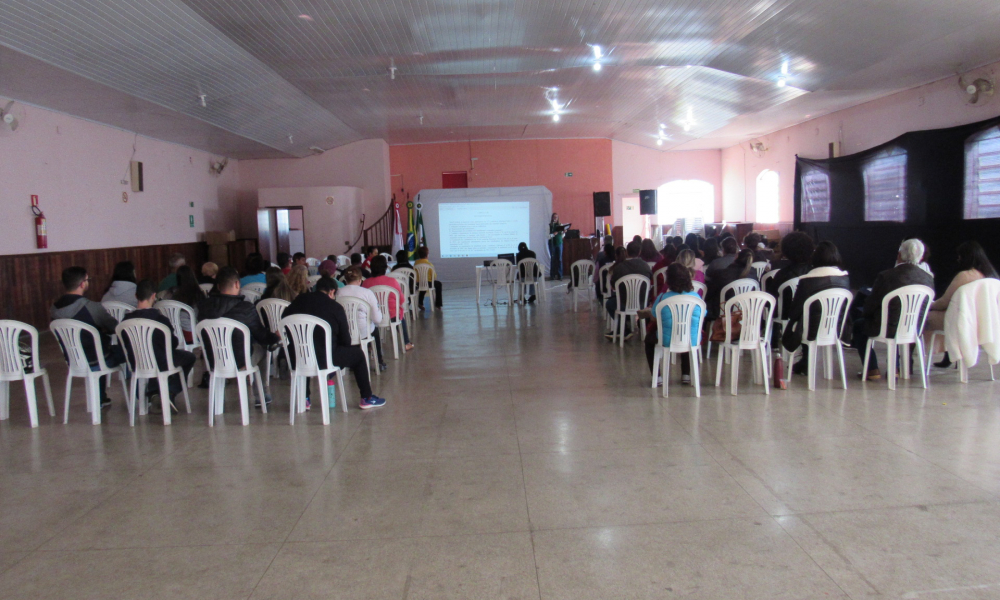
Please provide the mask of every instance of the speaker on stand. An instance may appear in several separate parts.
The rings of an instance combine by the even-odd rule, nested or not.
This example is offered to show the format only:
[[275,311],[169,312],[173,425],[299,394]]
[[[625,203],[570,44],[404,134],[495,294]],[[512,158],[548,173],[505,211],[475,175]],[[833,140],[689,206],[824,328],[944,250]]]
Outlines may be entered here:
[[604,232],[604,218],[612,216],[611,205],[611,197],[610,192],[594,192],[593,196],[595,223],[595,228],[601,238],[603,238]]

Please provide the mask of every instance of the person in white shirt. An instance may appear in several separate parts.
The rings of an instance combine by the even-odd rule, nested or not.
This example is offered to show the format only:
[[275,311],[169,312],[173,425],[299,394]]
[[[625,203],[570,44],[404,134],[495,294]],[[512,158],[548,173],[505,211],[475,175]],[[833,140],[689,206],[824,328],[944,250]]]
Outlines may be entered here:
[[[366,301],[371,308],[371,313],[363,306],[358,310],[359,330],[371,333],[375,331],[377,323],[383,322],[383,315],[379,307],[378,299],[370,289],[364,288],[361,284],[363,279],[360,267],[356,265],[345,270],[343,275],[346,285],[337,291],[337,298],[350,297],[358,298]],[[374,335],[380,370],[384,370],[387,368],[382,357],[381,342],[379,335]]]

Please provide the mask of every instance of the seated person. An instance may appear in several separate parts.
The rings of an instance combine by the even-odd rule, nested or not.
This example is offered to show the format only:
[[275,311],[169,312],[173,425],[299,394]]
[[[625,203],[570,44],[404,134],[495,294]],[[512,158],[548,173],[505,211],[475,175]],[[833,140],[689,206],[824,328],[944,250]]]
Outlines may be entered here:
[[116,264],[114,269],[111,283],[102,298],[101,302],[117,301],[135,307],[137,303],[135,292],[136,292],[136,278],[135,267],[133,263],[129,261],[124,261]]
[[200,273],[197,279],[199,284],[211,284],[214,286],[215,282],[215,278],[219,270],[219,266],[213,262],[207,262],[202,265]]
[[[602,252],[598,253],[593,279],[596,289],[596,294],[599,301],[603,302],[603,292],[602,285],[604,282],[600,281],[601,276],[600,274],[601,268],[610,263],[614,263],[615,257],[615,248],[612,240],[605,244]],[[610,275],[610,271],[604,278],[608,279]]]
[[[325,320],[331,329],[332,365],[351,369],[361,394],[359,406],[363,410],[384,406],[386,400],[373,395],[365,359],[361,347],[352,345],[345,311],[334,299],[337,289],[335,282],[329,276],[324,276],[317,283],[314,291],[299,295],[286,310],[284,316],[300,314],[313,316]],[[324,369],[327,364],[325,332],[317,327],[314,337],[317,364]],[[307,405],[310,392],[310,385],[307,385]],[[294,368],[294,352],[291,353]]]
[[[782,346],[791,353],[800,346],[803,339],[813,340],[818,333],[822,308],[817,302],[812,304],[810,314],[810,330],[803,333],[804,313],[804,306],[807,299],[818,292],[830,289],[850,289],[849,274],[841,269],[842,261],[837,246],[828,240],[817,245],[812,260],[812,269],[801,277],[790,307],[788,315],[789,321],[787,329],[782,333]],[[801,360],[793,366],[793,374],[807,374],[807,348],[803,346]],[[843,310],[847,311],[849,307],[846,303]]]
[[363,265],[364,258],[361,253],[352,253],[350,256],[350,267],[355,267],[359,268],[363,277],[367,278],[371,275],[369,270]]
[[[164,339],[162,335],[154,332],[153,339],[154,351],[158,367],[162,370],[167,368],[167,351],[170,350],[174,366],[182,368],[184,377],[189,375],[196,361],[195,355],[191,352],[178,349],[178,342],[169,319],[152,306],[156,300],[156,286],[151,280],[143,280],[138,283],[136,289],[137,309],[127,314],[122,321],[139,318],[152,320],[164,325],[171,331],[169,339]],[[175,374],[168,377],[168,398],[171,403],[171,410],[176,413],[177,409],[173,402],[175,397],[182,391],[180,375]],[[149,398],[162,393],[156,380],[152,380],[147,383],[146,397]],[[130,358],[129,363],[134,365],[135,361],[132,349],[126,337],[123,341],[126,353]],[[149,411],[155,414],[162,410],[162,406],[152,401]]]
[[[405,268],[413,269],[413,265],[409,261],[409,252],[404,249],[400,249],[395,253],[396,262],[390,271],[394,272],[397,270]],[[415,278],[410,281],[410,286],[409,295],[416,293],[416,281]]]
[[[775,267],[779,271],[767,281],[765,291],[776,297],[778,288],[791,279],[802,276],[809,272],[815,247],[812,239],[807,233],[795,231],[789,234],[783,238],[781,242],[782,260]],[[786,308],[790,303],[791,297],[785,299],[784,304]]]
[[[641,243],[633,240],[626,246],[625,250],[627,257],[624,261],[616,264],[611,270],[609,289],[611,293],[605,305],[609,314],[613,316],[618,306],[617,289],[617,281],[626,275],[639,274],[652,281],[652,272],[648,263],[640,258]],[[626,319],[626,336],[630,335],[630,322]],[[614,332],[610,332],[605,335],[611,340],[614,336]],[[628,298],[621,298],[622,306]],[[647,286],[646,295],[651,293]]]
[[[328,258],[319,264],[318,271],[318,275],[323,276],[325,275],[334,278],[338,277],[338,270],[336,261]],[[336,278],[335,281],[340,289],[344,287],[345,283]],[[307,271],[305,275],[309,275]]]
[[170,256],[168,264],[171,272],[161,281],[158,287],[158,292],[169,290],[171,288],[176,286],[176,270],[181,266],[186,264],[185,258],[182,254],[176,253]]
[[[281,341],[276,333],[265,328],[253,305],[241,296],[239,275],[235,269],[227,266],[220,269],[216,279],[216,287],[218,292],[199,302],[196,308],[198,316],[201,320],[224,318],[235,320],[247,326],[252,339],[245,342],[241,331],[234,332],[232,340],[232,349],[237,365],[241,369],[245,368],[245,343],[251,343],[251,365],[257,365],[265,354],[266,348]],[[208,338],[202,340],[210,368],[214,366],[214,356]],[[265,401],[270,402],[269,394],[265,394]]]
[[[168,298],[182,303],[194,308],[207,296],[201,289],[191,268],[187,266],[182,266],[177,271],[177,281],[178,285],[169,291]],[[192,342],[194,325],[190,323],[190,319],[186,313],[181,313],[180,321],[186,344]]]
[[[749,250],[742,250],[731,263],[724,268],[714,270],[711,279],[707,279],[707,288],[705,300],[707,308],[707,319],[712,320],[718,319],[723,305],[731,296],[725,298],[721,297],[722,288],[740,279],[754,279],[754,273],[751,267],[753,260],[753,253]],[[718,263],[724,259],[718,259],[713,263],[713,267]]]
[[[720,242],[721,256],[711,260],[711,263],[706,257],[705,283],[709,285],[716,274],[731,265],[739,252],[739,246],[734,237],[727,237]],[[708,310],[711,311],[711,306]]]
[[[428,260],[429,250],[425,245],[417,249],[417,259],[413,266],[424,264],[431,266],[431,269],[428,273],[429,283],[434,286],[435,294],[435,308],[442,309],[443,303],[442,285],[436,276],[436,272],[433,267],[432,263]],[[423,311],[424,292],[420,292],[418,296],[418,301],[419,309]]]
[[[656,345],[660,344],[665,347],[670,346],[672,331],[672,313],[664,308],[658,316],[651,311],[662,301],[677,295],[684,295],[700,298],[693,287],[690,275],[692,269],[678,262],[669,266],[667,270],[667,290],[656,298],[650,308],[640,312],[640,316],[649,319],[645,347],[647,362],[652,373]],[[690,384],[690,353],[680,354],[680,360],[683,384]],[[700,308],[695,308],[692,315],[691,330],[692,340],[696,340],[703,316]],[[663,340],[658,340],[656,334],[658,319],[663,319]],[[661,377],[667,374],[663,373]]]
[[[405,297],[399,282],[395,279],[386,275],[388,269],[388,265],[384,256],[377,256],[372,259],[371,268],[372,276],[364,281],[362,285],[365,289],[369,289],[377,285],[382,285],[390,287],[396,290],[400,293],[400,300],[403,304],[405,310]],[[405,317],[405,311],[399,310],[395,302],[390,301],[388,308],[389,313],[388,317],[394,320],[398,318],[401,322],[405,350],[410,351],[414,347],[409,338],[407,323]],[[379,354],[380,362],[384,364]]]
[[[118,323],[101,304],[87,299],[85,294],[89,288],[90,278],[85,268],[77,266],[64,269],[61,279],[65,293],[51,306],[51,319],[74,319],[95,327],[98,331],[100,339],[94,340],[84,333],[81,337],[81,345],[90,365],[96,369],[98,358],[97,352],[99,348],[108,367],[113,368],[123,363],[125,358],[124,353],[119,345],[111,345],[111,338]],[[110,383],[110,376],[101,377],[99,387],[101,408],[110,407],[110,401],[107,395],[107,388]]]
[[370,246],[365,255],[365,258],[362,264],[362,268],[370,271],[371,262],[373,258],[380,255],[380,252],[377,246]]
[[266,284],[266,276],[265,274],[266,266],[262,257],[257,253],[253,253],[247,257],[245,269],[245,275],[240,280],[240,286],[243,287],[251,283],[259,283]]
[[283,274],[287,276],[291,270],[292,264],[291,256],[287,253],[283,252],[279,252],[277,255],[277,268],[279,268]]
[[375,332],[377,324],[383,321],[383,316],[377,298],[373,292],[363,286],[359,267],[349,267],[343,274],[346,284],[343,288],[338,289],[339,298],[353,297],[363,300],[371,307],[371,315],[363,304],[358,310],[358,326],[362,336],[373,335],[375,343],[380,370],[385,370],[387,366],[383,359],[380,336]]
[[299,266],[308,267],[307,262],[307,258],[305,254],[301,252],[295,252],[292,257],[292,266]]
[[[518,271],[522,281],[525,276],[525,267],[520,264],[523,259],[537,259],[536,253],[528,248],[526,242],[521,242],[518,246],[518,250],[515,257],[515,262],[518,266]],[[534,285],[531,285],[529,292],[528,303],[534,302],[536,298]],[[540,269],[536,266],[533,270],[533,275],[537,278],[541,276]],[[570,286],[573,286],[571,281]]]
[[[933,289],[933,277],[918,266],[924,254],[924,245],[919,239],[908,239],[903,242],[898,250],[896,267],[881,272],[877,277],[870,293],[865,301],[862,318],[854,320],[852,346],[858,350],[863,364],[869,338],[880,335],[881,330],[882,306],[884,298],[892,291],[908,285],[923,285]],[[895,335],[899,319],[900,303],[895,301],[890,304],[887,326],[887,336],[891,337]],[[867,374],[862,374],[866,380],[878,380],[881,376],[875,352],[871,352]]]

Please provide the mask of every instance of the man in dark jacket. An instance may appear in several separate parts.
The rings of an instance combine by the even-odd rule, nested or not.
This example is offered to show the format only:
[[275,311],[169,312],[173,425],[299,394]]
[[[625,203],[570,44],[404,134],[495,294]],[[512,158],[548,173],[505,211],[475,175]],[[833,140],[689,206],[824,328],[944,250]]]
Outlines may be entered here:
[[[283,313],[284,317],[300,314],[316,317],[326,322],[330,327],[332,339],[330,343],[332,347],[332,364],[338,367],[351,369],[361,394],[359,408],[366,409],[384,406],[386,400],[373,395],[371,388],[367,364],[363,352],[359,346],[352,345],[347,317],[343,308],[334,300],[337,284],[332,278],[325,276],[316,282],[314,291],[301,294],[295,298]],[[326,353],[327,341],[323,330],[317,327],[314,332],[314,346],[317,363],[322,369],[328,365]],[[307,385],[307,398],[309,394],[309,385]],[[295,357],[293,353],[292,360],[294,364]]]
[[[609,314],[613,316],[618,305],[616,284],[618,280],[627,275],[637,274],[645,276],[651,283],[652,279],[652,271],[648,263],[640,258],[641,243],[634,240],[626,244],[627,259],[611,269],[609,280],[609,288],[611,292],[606,303],[606,308]],[[626,319],[626,335],[628,335],[631,328],[630,321]],[[646,285],[644,296],[649,294],[650,286]],[[613,332],[605,335],[609,340],[614,338]],[[622,297],[622,306],[628,299]]]
[[[521,242],[518,247],[518,250],[515,257],[515,262],[518,266],[518,270],[521,278],[525,278],[525,266],[520,264],[522,260],[529,259],[537,259],[536,253],[528,248],[526,242]],[[530,294],[527,300],[530,304],[536,300],[535,292],[535,286],[530,286]],[[541,269],[537,266],[535,266],[533,275],[538,278],[542,276]]]
[[[933,276],[918,266],[921,262],[925,251],[924,243],[917,239],[904,240],[899,249],[897,257],[897,265],[893,268],[883,271],[877,276],[871,292],[864,303],[863,317],[854,321],[852,346],[857,349],[863,362],[869,338],[877,336],[881,333],[882,306],[884,298],[894,290],[910,285],[923,285],[933,289],[934,284]],[[892,301],[889,306],[886,335],[892,338],[895,334],[899,319],[901,306],[899,301]],[[881,375],[877,361],[876,354],[872,351],[865,378],[870,380],[879,379]]]
[[[167,350],[169,349],[175,367],[181,367],[186,378],[196,362],[195,354],[178,348],[179,343],[168,318],[153,307],[155,301],[156,287],[155,283],[149,280],[144,280],[137,283],[135,295],[138,302],[136,310],[129,313],[123,318],[123,322],[132,319],[148,319],[166,326],[171,332],[168,340],[158,333],[153,334],[154,352],[158,367],[162,370],[167,368]],[[172,405],[174,399],[182,390],[180,375],[175,374],[169,377],[168,381],[169,391],[168,395]],[[161,392],[158,382],[154,380],[147,384],[147,398]],[[130,364],[134,365],[133,351],[127,339],[123,341]],[[156,412],[159,406],[154,402],[150,407],[151,412]],[[173,410],[177,408],[172,406]]]
[[[84,353],[92,367],[96,367],[99,347],[107,366],[112,368],[124,363],[125,356],[120,346],[111,346],[111,338],[118,323],[104,308],[100,303],[89,300],[84,296],[89,288],[90,278],[85,268],[73,266],[64,270],[61,278],[65,293],[52,305],[50,314],[52,319],[74,319],[95,327],[99,333],[99,339],[95,340],[84,333],[81,337],[81,343]],[[107,396],[107,388],[110,382],[107,375],[99,382],[101,408],[110,407],[110,401]]]
[[[803,276],[811,270],[811,261],[815,247],[812,238],[804,232],[791,232],[781,240],[782,257],[789,263],[780,268],[776,274],[767,281],[765,290],[777,299],[780,286],[792,279]],[[792,300],[793,295],[787,287],[782,295],[786,296],[781,300],[783,314],[779,314],[777,318],[788,318],[783,315],[788,314]]]
[[[216,279],[216,289],[218,293],[207,297],[197,304],[197,312],[199,320],[223,318],[231,319],[246,325],[250,333],[252,346],[251,353],[251,363],[255,365],[262,359],[268,346],[279,343],[280,339],[275,332],[267,331],[253,305],[240,296],[240,280],[238,272],[234,268],[226,266],[220,269]],[[245,350],[243,334],[237,330],[232,337],[233,351],[237,365],[241,369],[245,368]],[[214,358],[210,343],[207,337],[202,340],[210,367],[214,369]]]

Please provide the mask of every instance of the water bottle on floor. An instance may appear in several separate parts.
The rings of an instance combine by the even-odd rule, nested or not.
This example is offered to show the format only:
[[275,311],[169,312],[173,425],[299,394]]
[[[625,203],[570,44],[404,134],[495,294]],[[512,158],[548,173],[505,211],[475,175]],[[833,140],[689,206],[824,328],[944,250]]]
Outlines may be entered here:
[[331,377],[327,379],[328,391],[328,396],[329,406],[332,408],[336,408],[337,403],[337,399],[336,395],[337,393],[336,382],[336,377]]

